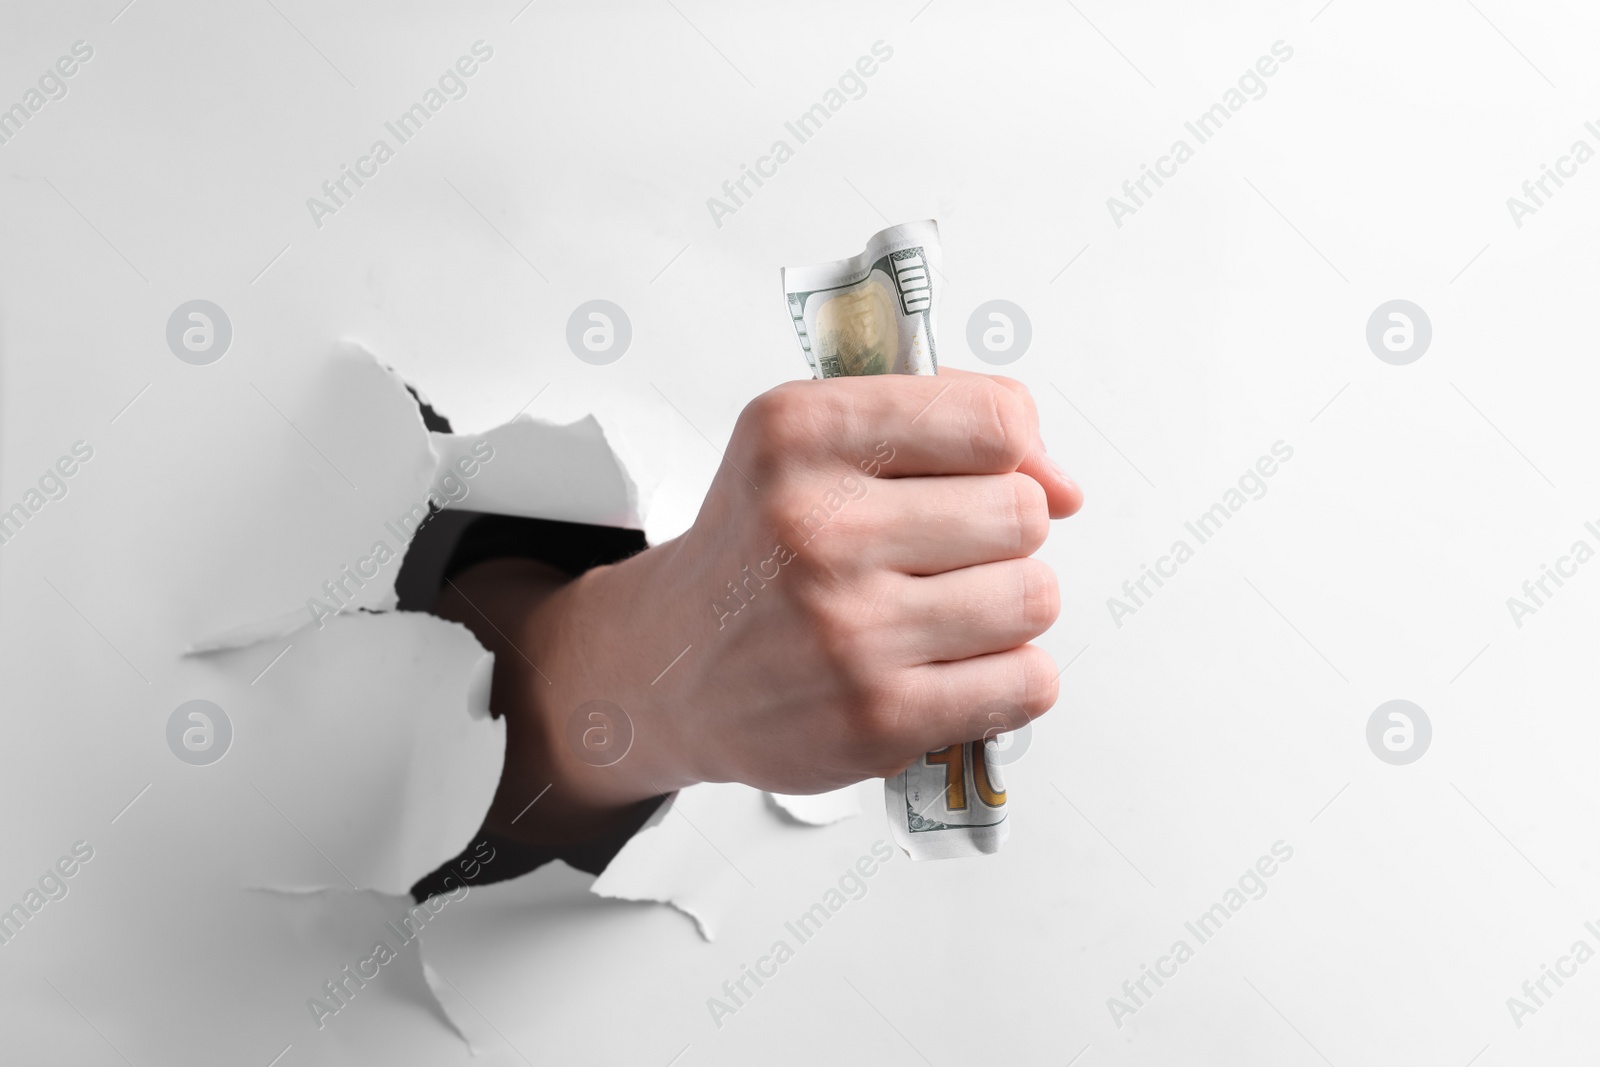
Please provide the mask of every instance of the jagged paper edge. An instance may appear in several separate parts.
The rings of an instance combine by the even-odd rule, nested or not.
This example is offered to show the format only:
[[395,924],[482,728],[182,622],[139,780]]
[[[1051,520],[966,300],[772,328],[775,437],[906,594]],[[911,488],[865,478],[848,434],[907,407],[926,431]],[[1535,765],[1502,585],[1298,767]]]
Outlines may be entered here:
[[[649,493],[642,492],[602,420],[592,414],[565,424],[521,415],[481,433],[456,435],[428,431],[419,407],[412,403],[416,429],[432,460],[432,473],[417,498],[424,499],[430,492],[449,506],[447,495],[438,491],[442,480],[455,471],[457,462],[480,440],[509,449],[499,467],[485,466],[461,503],[470,507],[520,516],[643,529]],[[546,470],[572,486],[610,485],[616,495],[576,509],[556,495],[539,501],[516,497],[528,489],[504,471],[538,466],[539,453],[518,452],[517,446],[532,443],[566,445],[560,460],[548,457]],[[296,606],[276,615],[239,624],[198,639],[185,650],[185,656],[243,648],[289,636],[312,622],[304,606]],[[369,359],[412,401],[411,385],[392,367],[359,342],[346,340],[339,345],[339,355]],[[411,543],[407,541],[399,549],[398,565],[387,571],[376,602],[357,609],[376,613],[394,610],[397,600],[394,584]],[[584,463],[566,469],[577,458]]]
[[680,795],[675,792],[668,796],[647,821],[634,835],[607,867],[596,878],[589,890],[592,894],[603,899],[662,904],[674,909],[690,919],[703,939],[708,942],[714,941],[715,931],[713,916],[703,914],[685,902],[666,896],[637,895],[614,887],[615,875],[608,882],[607,877],[617,866],[617,862],[635,843],[652,835],[670,833],[662,828],[665,819],[677,802]]

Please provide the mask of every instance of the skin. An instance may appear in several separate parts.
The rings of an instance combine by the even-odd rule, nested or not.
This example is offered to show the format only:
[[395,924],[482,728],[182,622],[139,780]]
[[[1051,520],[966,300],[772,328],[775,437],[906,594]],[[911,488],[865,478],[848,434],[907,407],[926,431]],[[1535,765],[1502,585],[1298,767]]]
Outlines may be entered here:
[[[787,794],[815,793],[898,772],[926,751],[984,736],[995,724],[975,710],[1005,700],[1029,720],[1046,712],[1058,698],[1057,668],[1047,653],[1029,642],[1052,626],[1060,607],[1052,569],[1031,555],[1045,542],[1050,519],[1070,516],[1082,505],[1081,491],[1045,454],[1033,401],[1020,382],[945,369],[937,377],[881,376],[787,383],[756,398],[741,413],[719,470],[692,527],[678,538],[572,580],[542,563],[509,559],[484,562],[459,575],[438,599],[436,614],[464,623],[495,656],[491,708],[508,722],[503,775],[484,829],[533,844],[588,841],[622,826],[655,796],[696,783],[735,781]],[[567,737],[578,707],[598,698],[623,708],[635,732],[626,756],[607,767],[592,766]],[[727,588],[747,567],[766,578],[737,601]],[[586,719],[600,737],[621,738],[621,726]],[[774,555],[781,542],[793,558]]]

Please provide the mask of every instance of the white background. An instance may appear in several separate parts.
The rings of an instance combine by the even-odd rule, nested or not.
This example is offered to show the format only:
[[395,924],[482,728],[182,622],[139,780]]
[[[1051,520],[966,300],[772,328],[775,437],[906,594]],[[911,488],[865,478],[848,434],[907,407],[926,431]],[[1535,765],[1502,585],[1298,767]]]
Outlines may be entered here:
[[[1596,163],[1516,227],[1505,203],[1599,119],[1595,14],[1575,4],[1475,2],[1242,4],[709,3],[231,4],[148,0],[30,5],[8,0],[0,17],[0,104],[10,105],[78,39],[95,55],[0,153],[0,506],[9,506],[77,439],[92,441],[96,459],[0,553],[2,901],[14,900],[76,839],[98,855],[0,956],[0,1039],[16,1062],[120,1063],[317,1063],[676,1063],[1567,1064],[1596,1051],[1600,962],[1587,965],[1519,1028],[1505,1002],[1597,923],[1594,631],[1600,568],[1584,568],[1519,629],[1505,604],[1600,519],[1593,444]],[[238,842],[317,857],[238,780],[249,750],[204,770],[174,761],[161,732],[173,706],[202,695],[256,722],[335,684],[424,711],[447,696],[408,685],[393,658],[327,659],[251,686],[275,645],[199,661],[181,651],[301,581],[284,543],[368,520],[370,502],[306,444],[317,440],[357,485],[383,481],[393,452],[323,391],[335,343],[357,338],[424,391],[459,430],[486,430],[519,410],[560,419],[627,402],[662,462],[651,532],[686,526],[744,402],[805,370],[778,293],[777,267],[851,255],[883,224],[937,217],[946,246],[940,358],[984,370],[963,341],[972,309],[1000,297],[1027,310],[1033,345],[1005,370],[1034,389],[1049,448],[1084,484],[1089,502],[1046,545],[1067,605],[1043,643],[1066,669],[1062,699],[1010,772],[1013,839],[995,859],[888,867],[720,1030],[705,1004],[886,831],[879,808],[824,830],[782,826],[739,858],[747,879],[711,944],[669,907],[594,900],[584,877],[559,868],[471,894],[426,935],[430,960],[492,1024],[476,1062],[417,983],[380,980],[319,1033],[303,1004],[395,907],[373,894],[283,896],[242,890]],[[304,204],[480,38],[494,58],[343,210],[316,228]],[[1281,439],[1295,456],[1139,613],[1116,626],[1106,604]],[[881,39],[894,56],[738,213],[715,225],[705,203]],[[1280,839],[1294,859],[1120,1029],[1106,1005]],[[1294,57],[1121,228],[1105,204],[1280,39]],[[590,367],[565,348],[567,315],[597,296],[627,309],[635,340],[619,363]],[[166,349],[167,315],[197,296],[226,308],[235,336],[224,360],[193,368]],[[1420,762],[1390,767],[1366,747],[1367,717],[1395,697],[1425,708],[1435,736]],[[1381,363],[1364,340],[1371,311],[1397,297],[1426,309],[1434,340],[1411,366]],[[325,575],[364,544],[325,547]]]

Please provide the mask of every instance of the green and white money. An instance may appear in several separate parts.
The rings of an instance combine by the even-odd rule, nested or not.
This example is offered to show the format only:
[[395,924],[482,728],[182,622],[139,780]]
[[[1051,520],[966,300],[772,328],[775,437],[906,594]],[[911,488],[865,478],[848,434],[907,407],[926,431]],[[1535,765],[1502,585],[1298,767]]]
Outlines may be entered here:
[[784,268],[781,273],[787,305],[803,351],[816,378],[888,373],[936,374],[937,366],[933,334],[934,274],[940,263],[937,223],[927,220],[891,227],[872,236],[864,252],[850,259],[806,267]]
[[[891,227],[873,235],[860,255],[840,261],[781,270],[786,303],[802,349],[816,378],[892,373],[937,374],[935,323],[941,253],[936,222],[925,220]],[[884,786],[889,822],[897,844],[913,859],[940,859],[997,852],[1008,835],[1006,798],[999,765],[997,742],[991,737],[927,753]]]

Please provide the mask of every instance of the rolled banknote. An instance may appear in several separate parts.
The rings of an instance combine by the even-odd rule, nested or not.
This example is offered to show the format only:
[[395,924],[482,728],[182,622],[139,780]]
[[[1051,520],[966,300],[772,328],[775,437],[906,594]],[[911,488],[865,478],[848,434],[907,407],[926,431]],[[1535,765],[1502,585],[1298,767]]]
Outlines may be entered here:
[[[860,256],[828,263],[781,270],[787,306],[802,349],[816,378],[892,373],[936,375],[935,321],[941,252],[936,221],[926,220],[889,227],[872,236]],[[998,743],[991,732],[985,738],[929,752],[884,785],[888,818],[897,844],[913,859],[936,859],[995,853],[1008,836],[1006,794],[1001,776]]]

